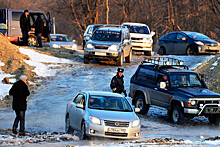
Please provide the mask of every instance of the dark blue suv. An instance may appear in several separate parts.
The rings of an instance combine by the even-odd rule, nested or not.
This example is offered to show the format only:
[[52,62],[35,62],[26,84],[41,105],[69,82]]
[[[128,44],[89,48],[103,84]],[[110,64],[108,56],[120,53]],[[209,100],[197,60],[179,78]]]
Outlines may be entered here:
[[196,55],[200,53],[212,53],[212,54],[220,52],[220,45],[217,41],[213,40],[206,36],[200,33],[195,32],[183,31],[175,31],[177,32],[172,32],[165,35],[159,38],[159,46],[158,53],[162,55],[167,54],[179,54]]

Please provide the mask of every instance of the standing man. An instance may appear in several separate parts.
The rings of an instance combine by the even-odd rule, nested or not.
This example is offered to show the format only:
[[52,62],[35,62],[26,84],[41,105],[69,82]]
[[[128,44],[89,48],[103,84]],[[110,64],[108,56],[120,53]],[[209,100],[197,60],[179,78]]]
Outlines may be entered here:
[[42,47],[42,38],[41,37],[43,33],[43,19],[42,21],[41,17],[39,13],[38,16],[36,20],[35,35],[36,36],[37,36],[38,43],[39,47]]
[[24,46],[28,46],[28,32],[29,32],[31,27],[30,22],[30,15],[29,17],[28,13],[29,15],[28,10],[25,10],[23,14],[21,15],[20,20],[20,27],[22,32],[23,40],[23,44]]
[[25,135],[24,131],[25,129],[25,112],[27,109],[27,102],[26,100],[28,95],[29,97],[30,93],[28,89],[27,82],[27,77],[24,75],[22,75],[19,81],[15,82],[9,92],[9,94],[13,96],[13,100],[12,105],[13,110],[15,110],[16,116],[15,121],[14,119],[13,129],[13,133],[16,134],[17,134],[17,129],[19,121],[20,121],[20,129],[19,131],[20,135]]
[[123,68],[118,68],[117,71],[117,75],[112,78],[110,86],[112,90],[114,93],[117,93],[121,94],[123,92],[126,98],[127,96],[126,91],[124,87],[124,82],[123,78],[124,78],[123,74],[124,70]]

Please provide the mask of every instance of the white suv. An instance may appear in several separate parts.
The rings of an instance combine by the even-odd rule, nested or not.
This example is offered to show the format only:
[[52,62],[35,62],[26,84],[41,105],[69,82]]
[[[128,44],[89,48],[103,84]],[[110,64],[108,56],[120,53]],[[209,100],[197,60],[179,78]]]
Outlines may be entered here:
[[122,27],[126,27],[130,30],[130,34],[132,41],[132,50],[139,51],[145,52],[143,53],[146,55],[151,56],[153,40],[152,37],[153,36],[155,35],[155,32],[151,31],[151,33],[149,28],[146,24],[138,23],[134,23],[126,22],[122,24]]

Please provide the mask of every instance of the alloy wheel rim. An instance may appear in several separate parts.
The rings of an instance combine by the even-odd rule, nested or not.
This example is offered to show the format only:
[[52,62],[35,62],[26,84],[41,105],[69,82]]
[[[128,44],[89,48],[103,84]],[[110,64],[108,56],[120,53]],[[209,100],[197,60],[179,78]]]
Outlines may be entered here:
[[140,98],[137,102],[136,106],[138,106],[136,107],[142,109],[143,107],[143,102]]
[[179,118],[179,114],[177,110],[175,109],[173,112],[173,118],[174,122],[177,122]]

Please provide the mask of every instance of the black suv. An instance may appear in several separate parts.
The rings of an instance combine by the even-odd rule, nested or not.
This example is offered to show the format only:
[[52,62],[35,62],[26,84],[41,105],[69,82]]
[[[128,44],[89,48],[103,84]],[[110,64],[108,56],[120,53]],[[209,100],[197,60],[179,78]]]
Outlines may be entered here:
[[130,83],[130,96],[133,98],[132,103],[138,108],[140,108],[140,114],[145,114],[148,112],[150,105],[154,105],[162,107],[167,109],[167,114],[172,120],[174,124],[183,124],[186,118],[192,118],[196,116],[204,116],[208,117],[210,123],[213,124],[218,125],[220,120],[220,95],[209,90],[208,89],[205,83],[197,73],[192,71],[188,69],[188,66],[183,65],[183,61],[167,57],[149,57],[139,65],[138,69],[132,77]]

